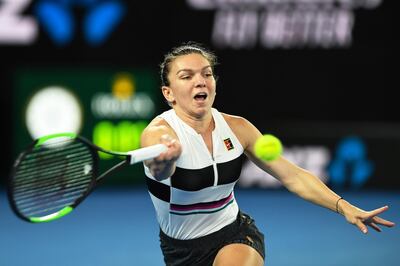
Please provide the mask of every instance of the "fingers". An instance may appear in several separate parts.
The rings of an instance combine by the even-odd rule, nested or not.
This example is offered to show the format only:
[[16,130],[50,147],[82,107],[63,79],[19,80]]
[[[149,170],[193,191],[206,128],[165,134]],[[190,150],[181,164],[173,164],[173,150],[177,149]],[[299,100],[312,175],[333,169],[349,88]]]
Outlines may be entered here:
[[368,230],[367,226],[369,226],[378,232],[382,231],[379,225],[382,225],[388,227],[392,227],[396,225],[392,222],[378,217],[378,215],[384,212],[390,208],[388,206],[384,206],[371,211],[365,211],[354,206],[350,205],[350,208],[347,209],[344,214],[348,222],[358,227],[360,231],[366,234]]
[[366,213],[366,215],[360,217],[355,223],[355,224],[365,235],[368,231],[366,224],[378,232],[382,232],[381,228],[377,225],[383,225],[389,227],[393,227],[395,224],[392,222],[381,218],[377,216],[378,214],[382,213],[387,210],[388,210],[389,206],[386,206],[382,207]]
[[382,232],[381,228],[374,223],[372,223],[368,224],[368,225],[378,232]]
[[373,222],[377,224],[383,225],[387,227],[391,227],[395,226],[395,223],[392,222],[381,218],[377,216],[376,216],[372,218]]
[[372,211],[368,212],[368,216],[369,218],[372,217],[376,216],[380,214],[389,209],[389,207],[388,206],[384,206],[384,207],[379,208]]
[[388,205],[383,207],[379,208],[369,212],[367,214],[364,218],[363,220],[370,220],[376,224],[380,224],[389,227],[393,227],[395,224],[392,222],[381,218],[376,215],[380,214],[389,209]]
[[368,230],[366,226],[360,221],[362,220],[357,220],[355,223],[355,224],[365,235],[368,231]]
[[175,161],[180,155],[181,153],[181,147],[180,142],[168,135],[166,134],[161,136],[160,141],[163,144],[167,146],[168,150],[162,153],[158,157],[154,159],[157,162]]

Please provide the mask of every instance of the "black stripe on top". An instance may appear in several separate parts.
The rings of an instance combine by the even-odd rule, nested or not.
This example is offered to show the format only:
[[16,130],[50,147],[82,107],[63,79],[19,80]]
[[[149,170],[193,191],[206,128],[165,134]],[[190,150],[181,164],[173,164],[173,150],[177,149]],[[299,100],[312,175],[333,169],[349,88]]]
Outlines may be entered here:
[[218,174],[218,185],[228,184],[236,181],[239,179],[241,172],[243,163],[245,158],[245,154],[241,154],[241,155],[233,160],[223,163],[217,164]]
[[156,197],[161,200],[166,202],[170,202],[170,194],[171,194],[170,190],[170,186],[164,184],[160,182],[154,180],[148,177],[146,177],[146,182],[149,192]]
[[[175,173],[171,176],[171,181],[172,187],[187,191],[196,191],[204,188],[213,186],[214,182],[214,174],[213,165],[200,169],[185,169],[176,167]],[[237,181],[241,173],[244,156],[242,153],[242,155],[228,162],[217,164],[218,176],[218,185],[228,184]],[[170,203],[171,192],[169,186],[150,178],[146,177],[146,182],[150,193],[159,199]]]
[[[187,169],[176,167],[175,173],[171,177],[171,183],[172,187],[183,190],[190,191],[195,191],[203,189],[207,187],[213,186],[214,182],[214,173],[213,166],[211,165],[205,168],[197,169]],[[218,185],[226,184],[231,183],[237,181],[240,175],[242,167],[244,154],[230,161],[223,163],[217,164],[218,176]]]
[[171,183],[172,187],[183,190],[188,191],[195,191],[200,190],[206,187],[212,186],[214,181],[214,173],[213,166],[211,165],[205,168],[197,169],[186,169],[177,167],[174,173],[171,177]]

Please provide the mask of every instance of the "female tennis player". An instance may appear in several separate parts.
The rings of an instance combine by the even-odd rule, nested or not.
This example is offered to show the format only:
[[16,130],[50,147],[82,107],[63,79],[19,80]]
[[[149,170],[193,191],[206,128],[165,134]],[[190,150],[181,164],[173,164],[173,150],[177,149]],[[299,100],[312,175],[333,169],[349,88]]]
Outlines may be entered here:
[[175,48],[166,55],[161,65],[162,92],[171,109],[157,116],[143,132],[141,140],[142,147],[160,143],[167,145],[168,150],[156,158],[144,163],[148,189],[155,208],[160,228],[161,247],[166,265],[230,265],[264,265],[265,256],[264,235],[259,231],[251,217],[240,210],[234,195],[234,187],[240,175],[243,156],[246,156],[261,168],[275,177],[290,191],[307,200],[342,214],[348,222],[357,226],[363,233],[367,233],[367,225],[380,232],[380,225],[391,227],[395,224],[377,216],[387,210],[387,206],[370,211],[365,211],[352,205],[328,188],[320,179],[309,172],[291,163],[282,156],[271,162],[262,161],[255,156],[253,148],[255,141],[263,135],[254,125],[242,117],[225,114],[212,107],[216,94],[216,79],[213,73],[217,56],[197,43],[187,43]]

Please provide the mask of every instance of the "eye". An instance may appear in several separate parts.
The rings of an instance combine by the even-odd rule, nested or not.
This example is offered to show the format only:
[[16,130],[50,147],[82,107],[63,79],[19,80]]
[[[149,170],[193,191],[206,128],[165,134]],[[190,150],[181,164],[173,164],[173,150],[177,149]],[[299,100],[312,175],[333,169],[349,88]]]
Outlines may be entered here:
[[191,76],[189,75],[183,75],[185,76],[181,76],[180,79],[187,80],[191,78]]

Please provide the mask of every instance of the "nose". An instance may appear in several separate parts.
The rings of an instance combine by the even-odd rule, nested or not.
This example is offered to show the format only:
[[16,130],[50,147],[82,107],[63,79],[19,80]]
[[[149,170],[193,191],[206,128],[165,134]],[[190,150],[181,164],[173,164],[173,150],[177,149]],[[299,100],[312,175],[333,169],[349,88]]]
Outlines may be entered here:
[[206,85],[206,81],[204,77],[200,75],[197,75],[197,77],[195,81],[195,87],[205,87]]

